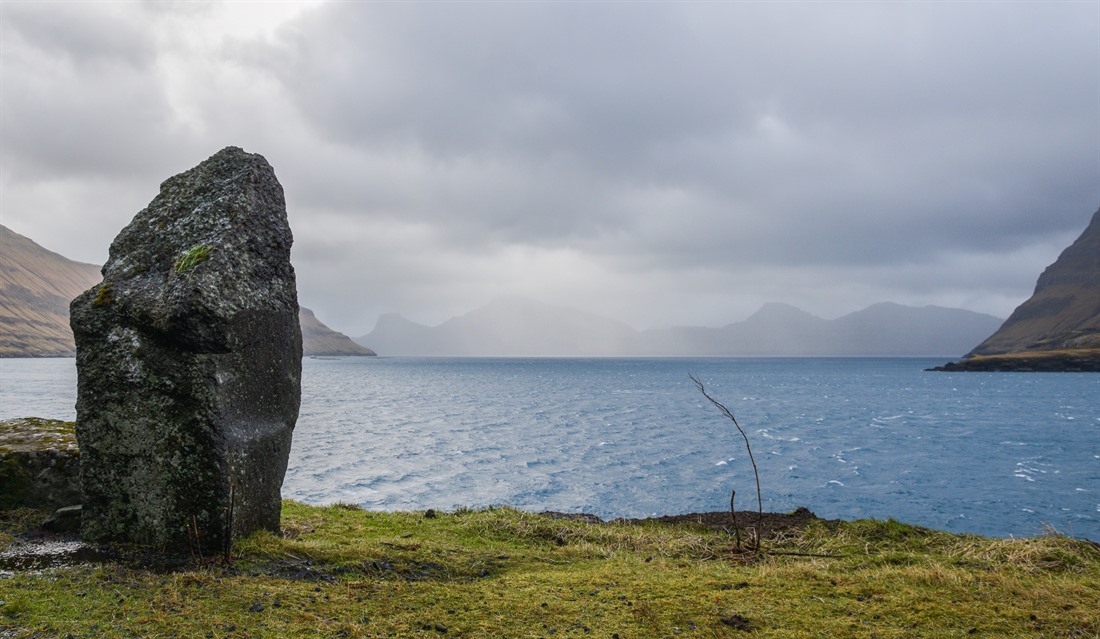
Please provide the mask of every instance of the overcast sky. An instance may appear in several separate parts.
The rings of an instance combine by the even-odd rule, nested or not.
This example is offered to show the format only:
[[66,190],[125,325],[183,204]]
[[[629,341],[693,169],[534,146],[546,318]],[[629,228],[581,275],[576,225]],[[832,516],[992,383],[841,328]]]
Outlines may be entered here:
[[880,301],[960,307],[1005,317],[1029,295],[1040,272],[1083,230],[1100,203],[1100,2],[520,2],[386,3],[350,2],[0,2],[0,160],[0,215],[5,226],[80,262],[103,263],[114,235],[155,196],[161,181],[234,144],[271,161],[286,192],[301,302],[336,330],[362,336],[385,311],[432,325],[506,295],[518,294],[619,319],[639,328],[673,325],[722,325],[743,319],[767,301],[785,302],[830,319]]

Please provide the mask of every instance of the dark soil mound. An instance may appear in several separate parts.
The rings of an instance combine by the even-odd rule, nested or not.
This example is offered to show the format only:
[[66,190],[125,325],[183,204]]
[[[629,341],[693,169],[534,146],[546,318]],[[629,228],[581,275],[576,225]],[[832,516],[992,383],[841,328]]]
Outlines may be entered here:
[[[744,531],[758,526],[761,538],[768,539],[805,528],[810,523],[816,521],[834,524],[833,520],[822,520],[807,508],[801,507],[790,513],[763,513],[763,519],[756,511],[737,511],[736,516],[737,527]],[[610,523],[623,523],[633,525],[651,522],[674,525],[691,524],[702,525],[715,530],[734,530],[733,522],[729,511],[693,513],[663,516],[641,519],[615,519]],[[603,523],[599,517],[589,514],[574,514],[551,512],[544,512],[543,515],[556,518],[583,521],[590,523]]]

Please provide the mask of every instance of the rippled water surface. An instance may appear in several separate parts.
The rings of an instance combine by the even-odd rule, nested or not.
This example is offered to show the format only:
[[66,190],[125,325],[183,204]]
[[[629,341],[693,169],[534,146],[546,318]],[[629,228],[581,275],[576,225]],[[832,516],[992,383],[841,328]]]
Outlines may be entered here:
[[[939,361],[912,359],[601,359],[579,360],[342,358],[304,360],[303,401],[283,495],[309,503],[354,502],[371,509],[396,510],[508,504],[531,510],[589,511],[605,518],[726,509],[731,488],[737,490],[739,508],[754,509],[756,486],[740,435],[687,379],[692,372],[733,411],[748,434],[760,471],[765,509],[782,511],[805,505],[822,517],[889,517],[944,529],[1002,536],[1040,534],[1046,524],[1071,535],[1100,539],[1100,374],[927,373],[922,369]],[[1,360],[0,417],[33,415],[72,419],[75,392],[72,360]]]

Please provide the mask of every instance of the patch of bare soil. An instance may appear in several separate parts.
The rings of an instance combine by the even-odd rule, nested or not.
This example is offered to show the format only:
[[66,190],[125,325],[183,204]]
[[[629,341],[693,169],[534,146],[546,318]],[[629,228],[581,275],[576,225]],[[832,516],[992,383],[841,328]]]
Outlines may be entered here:
[[[820,521],[828,524],[835,523],[835,520],[823,520],[805,507],[801,507],[790,513],[780,513],[764,512],[761,520],[760,513],[753,511],[736,511],[736,526],[744,531],[758,526],[761,539],[772,539],[785,534],[803,529],[811,522]],[[642,519],[615,519],[610,523],[622,523],[635,525],[647,522],[657,522],[670,525],[687,524],[703,525],[714,530],[733,531],[734,527],[729,510],[716,512],[694,513],[662,516]],[[599,517],[589,514],[574,514],[551,512],[544,512],[543,515],[561,519],[566,519],[591,523],[604,523]]]

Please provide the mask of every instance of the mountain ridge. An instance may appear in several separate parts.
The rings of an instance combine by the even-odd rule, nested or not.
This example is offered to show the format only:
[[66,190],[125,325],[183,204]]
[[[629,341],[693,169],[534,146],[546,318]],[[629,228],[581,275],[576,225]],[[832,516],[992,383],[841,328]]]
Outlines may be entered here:
[[[69,322],[69,304],[72,299],[103,280],[99,266],[74,261],[48,249],[0,224],[0,357],[71,357],[75,355],[75,345]],[[375,355],[374,351],[327,327],[307,308],[301,306],[300,313],[304,354],[308,356],[333,355]]]
[[524,298],[504,297],[433,327],[420,324],[393,312],[379,317],[375,329],[355,341],[370,345],[381,354],[399,356],[564,357],[639,356],[941,356],[945,353],[962,352],[1001,323],[1001,318],[965,310],[933,306],[913,307],[883,302],[833,320],[825,320],[788,304],[768,303],[744,320],[719,327],[677,327],[639,331],[624,323],[564,307],[558,307]]

